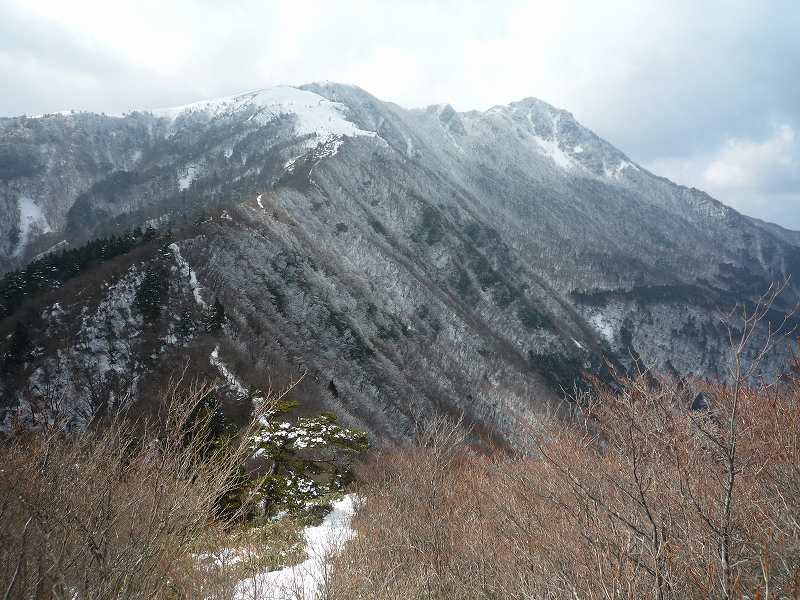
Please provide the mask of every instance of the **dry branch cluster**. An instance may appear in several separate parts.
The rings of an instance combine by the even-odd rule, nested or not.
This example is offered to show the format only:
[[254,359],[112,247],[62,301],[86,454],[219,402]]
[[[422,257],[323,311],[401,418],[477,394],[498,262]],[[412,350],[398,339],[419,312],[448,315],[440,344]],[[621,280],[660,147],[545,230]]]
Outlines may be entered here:
[[[731,320],[731,358],[728,384],[668,379],[648,373],[618,379],[613,388],[600,385],[573,397],[574,420],[548,419],[525,433],[535,440],[533,453],[525,456],[471,449],[463,424],[437,418],[425,425],[415,446],[377,451],[360,470],[360,496],[366,499],[354,520],[358,534],[330,565],[323,597],[333,599],[615,599],[798,598],[800,594],[800,362],[775,385],[757,384],[758,364],[778,335],[756,336],[769,310],[773,292],[750,313]],[[219,513],[220,501],[233,489],[262,414],[256,414],[252,426],[222,445],[209,435],[212,418],[206,404],[211,387],[175,384],[165,394],[166,413],[159,422],[99,421],[83,433],[66,436],[57,425],[0,446],[0,577],[2,598],[229,598],[237,579],[225,565],[201,559],[209,537],[223,536],[228,515]],[[267,412],[280,395],[263,402]]]
[[0,581],[4,600],[15,598],[86,599],[228,597],[232,584],[223,569],[196,559],[195,550],[210,537],[222,535],[227,517],[217,513],[220,499],[229,491],[249,449],[245,438],[221,445],[209,435],[212,415],[206,403],[214,387],[176,381],[165,394],[165,412],[159,421],[144,422],[118,418],[98,423],[86,432],[66,435],[59,429],[23,434],[0,448]]
[[600,386],[574,398],[577,418],[571,427],[555,420],[544,424],[531,457],[477,454],[460,441],[457,426],[435,422],[417,448],[389,450],[375,457],[361,472],[362,495],[368,498],[354,522],[359,534],[338,560],[332,591],[335,598],[405,599],[410,598],[675,598],[796,598],[800,592],[800,380],[790,373],[778,385],[753,385],[760,358],[777,338],[777,331],[753,350],[754,334],[775,295],[769,293],[753,312],[733,319],[729,385],[669,380],[647,373],[619,380],[613,390]]
[[[525,458],[481,455],[438,434],[424,447],[386,452],[374,458],[362,471],[364,504],[354,523],[360,535],[349,543],[336,568],[333,591],[336,598],[763,598],[796,597],[800,562],[800,385],[794,382],[779,390],[740,389],[736,399],[729,387],[709,386],[704,389],[714,408],[691,412],[678,388],[642,377],[625,381],[622,393],[601,392],[602,402],[593,408],[594,427],[602,423],[602,439],[587,430],[555,423],[548,425],[537,456]],[[736,434],[731,438],[729,415],[737,402]],[[731,439],[737,448],[731,461]]]

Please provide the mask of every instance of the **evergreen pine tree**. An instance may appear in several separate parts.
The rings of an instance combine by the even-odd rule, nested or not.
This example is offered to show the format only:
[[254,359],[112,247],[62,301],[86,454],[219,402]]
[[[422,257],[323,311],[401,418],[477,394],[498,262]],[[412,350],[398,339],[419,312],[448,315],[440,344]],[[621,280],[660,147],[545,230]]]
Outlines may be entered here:
[[159,263],[150,263],[145,272],[144,277],[137,290],[134,304],[141,313],[146,323],[151,323],[157,320],[160,315],[161,311],[168,289],[168,282],[165,271]]
[[254,482],[257,486],[248,492],[261,500],[262,509],[268,514],[280,509],[301,513],[313,508],[316,501],[331,493],[341,492],[352,477],[350,466],[354,457],[365,452],[369,448],[368,436],[363,432],[340,425],[333,414],[325,413],[312,417],[302,417],[291,423],[280,419],[281,414],[294,407],[295,403],[290,402],[275,407],[274,413],[269,417],[261,418],[261,428],[251,439],[254,458],[272,462],[271,474]]

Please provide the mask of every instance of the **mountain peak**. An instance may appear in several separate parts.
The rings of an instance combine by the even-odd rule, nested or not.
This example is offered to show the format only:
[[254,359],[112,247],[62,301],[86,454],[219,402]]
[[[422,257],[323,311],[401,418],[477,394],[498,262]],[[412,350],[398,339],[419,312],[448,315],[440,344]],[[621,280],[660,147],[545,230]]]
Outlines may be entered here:
[[[86,277],[87,284],[107,279],[100,305],[82,306],[94,298],[56,298],[71,317],[55,316],[71,327],[73,317],[85,324],[79,346],[67,328],[53,341],[49,369],[66,352],[98,378],[130,348],[137,352],[127,363],[145,380],[154,348],[181,355],[190,344],[208,366],[210,348],[181,317],[188,310],[199,315],[212,297],[220,300],[231,323],[217,333],[250,358],[268,348],[263,365],[276,356],[338,391],[325,400],[389,436],[410,431],[408,397],[420,408],[461,413],[509,438],[552,389],[569,388],[578,371],[601,368],[607,356],[627,366],[634,350],[646,365],[713,377],[727,342],[715,307],[750,301],[771,282],[800,270],[796,238],[744,218],[726,218],[722,206],[706,196],[649,174],[574,119],[571,114],[532,97],[483,112],[458,112],[449,103],[412,111],[378,99],[357,87],[325,82],[298,87],[278,86],[118,119],[83,113],[80,118],[0,121],[0,268],[13,269],[41,253],[117,235],[126,229],[171,229],[172,253],[140,232],[143,248]],[[47,306],[28,304],[28,285],[58,291],[48,277],[70,272],[71,255],[33,265],[24,280],[13,278],[0,300],[11,296],[40,339],[51,339],[49,324],[38,319]],[[163,314],[144,332],[136,298],[163,289],[146,283],[156,271],[167,281]],[[21,365],[19,389],[32,390],[39,376]],[[122,340],[104,342],[108,323]],[[800,298],[800,285],[786,290],[792,304]]]
[[340,103],[332,101],[307,89],[284,85],[255,90],[232,96],[198,102],[175,107],[150,111],[155,116],[173,121],[182,117],[199,116],[203,118],[216,118],[229,116],[244,112],[248,115],[247,120],[262,125],[284,116],[292,116],[295,120],[295,131],[298,136],[312,136],[322,140],[333,136],[352,137],[361,135],[374,136],[374,132],[361,130],[348,119],[346,107]]

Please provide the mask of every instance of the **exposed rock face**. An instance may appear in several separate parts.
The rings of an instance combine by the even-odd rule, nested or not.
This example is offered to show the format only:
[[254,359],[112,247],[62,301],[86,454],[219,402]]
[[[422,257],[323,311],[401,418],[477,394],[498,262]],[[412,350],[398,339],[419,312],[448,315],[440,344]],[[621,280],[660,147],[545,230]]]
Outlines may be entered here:
[[[465,411],[473,422],[509,440],[524,434],[524,423],[583,367],[599,369],[604,355],[629,366],[634,355],[646,365],[677,372],[723,377],[728,335],[720,320],[723,309],[757,298],[772,281],[791,276],[800,283],[800,234],[744,217],[700,191],[681,187],[646,171],[562,111],[534,98],[480,112],[459,113],[446,105],[411,111],[380,101],[356,87],[314,83],[301,89],[283,87],[172,109],[114,117],[85,114],[0,120],[0,267],[12,268],[57,243],[73,244],[126,226],[169,222],[213,203],[206,219],[176,228],[177,243],[210,300],[220,298],[230,317],[225,336],[252,357],[267,351],[317,378],[329,406],[377,434],[398,439],[407,434],[417,413]],[[781,345],[764,364],[768,377],[781,371],[789,345]],[[778,312],[797,302],[800,287],[790,284]]]

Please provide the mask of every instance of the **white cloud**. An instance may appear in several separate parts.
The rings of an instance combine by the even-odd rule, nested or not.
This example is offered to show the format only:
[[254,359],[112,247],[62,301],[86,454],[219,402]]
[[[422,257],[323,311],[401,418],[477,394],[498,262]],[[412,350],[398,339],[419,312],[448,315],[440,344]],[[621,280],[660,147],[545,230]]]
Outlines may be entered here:
[[[721,34],[707,19],[707,11],[686,0],[651,2],[616,0],[600,3],[577,0],[508,0],[491,3],[412,0],[400,3],[341,0],[336,2],[269,0],[242,0],[220,3],[207,0],[120,0],[110,3],[100,0],[13,0],[16,11],[71,32],[84,48],[108,54],[124,65],[153,75],[151,106],[162,106],[164,94],[182,91],[188,100],[198,100],[197,94],[223,95],[270,84],[307,82],[319,79],[342,80],[409,107],[449,101],[461,110],[481,109],[533,95],[568,109],[584,118],[591,115],[603,125],[629,110],[625,103],[654,92],[649,84],[631,88],[630,81],[648,76],[647,67],[674,69],[683,59],[702,57],[695,40],[706,39],[712,44]],[[724,21],[724,35],[734,34],[760,12],[739,0],[715,17]],[[698,75],[688,68],[682,77],[693,78]],[[132,107],[106,107],[116,112]],[[628,101],[619,97],[623,89]]]
[[800,162],[796,156],[800,156],[795,141],[795,130],[790,126],[785,124],[776,128],[772,136],[762,142],[749,139],[735,138],[728,140],[718,155],[703,171],[703,180],[707,186],[716,189],[755,189],[772,185],[776,182],[797,177],[800,172]]

